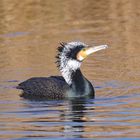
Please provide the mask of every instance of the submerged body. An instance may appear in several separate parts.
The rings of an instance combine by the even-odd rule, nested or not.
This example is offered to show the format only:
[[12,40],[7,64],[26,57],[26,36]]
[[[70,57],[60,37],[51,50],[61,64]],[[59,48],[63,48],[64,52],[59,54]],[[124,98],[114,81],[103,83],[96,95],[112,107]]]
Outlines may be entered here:
[[82,74],[80,70],[80,66],[83,60],[90,54],[99,50],[104,49],[108,46],[104,45],[103,45],[95,47],[90,47],[81,42],[71,42],[69,43],[62,43],[60,47],[58,49],[57,61],[58,67],[62,75],[62,76],[41,77],[35,77],[27,80],[21,83],[17,86],[18,89],[22,89],[23,91],[24,92],[20,95],[25,98],[45,99],[55,99],[74,98],[80,97],[85,98],[94,98],[95,94],[94,89],[92,85]]

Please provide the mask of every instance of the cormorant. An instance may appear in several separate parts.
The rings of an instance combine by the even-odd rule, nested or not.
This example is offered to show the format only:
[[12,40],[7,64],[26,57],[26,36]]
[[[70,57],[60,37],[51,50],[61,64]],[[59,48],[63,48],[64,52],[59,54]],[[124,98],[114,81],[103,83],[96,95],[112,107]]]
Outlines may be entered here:
[[39,77],[34,77],[27,80],[21,83],[16,87],[21,90],[22,88],[23,92],[20,96],[26,98],[45,99],[58,99],[82,97],[87,97],[94,98],[95,91],[92,85],[83,75],[80,69],[81,64],[84,59],[89,55],[97,51],[108,48],[107,47],[107,45],[103,45],[92,47],[94,46],[89,46],[81,42],[71,42],[67,43],[60,43],[60,45],[58,48],[58,53],[56,57],[57,59],[56,63],[62,75],[62,76]]

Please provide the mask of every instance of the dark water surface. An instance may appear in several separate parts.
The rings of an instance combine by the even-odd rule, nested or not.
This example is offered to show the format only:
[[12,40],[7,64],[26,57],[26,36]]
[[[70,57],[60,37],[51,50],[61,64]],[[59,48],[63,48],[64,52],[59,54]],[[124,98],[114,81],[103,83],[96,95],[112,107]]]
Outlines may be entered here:
[[[26,0],[22,1],[14,0],[1,0],[0,3],[0,139],[5,140],[14,139],[12,140],[43,139],[48,139],[52,140],[56,138],[59,140],[79,140],[98,139],[139,140],[140,138],[140,0],[63,0]],[[97,53],[91,56],[84,61],[81,69],[85,76],[94,84],[96,92],[96,98],[93,100],[81,100],[71,101],[67,100],[59,101],[30,101],[19,97],[20,91],[14,88],[19,82],[34,76],[41,76],[60,75],[56,67],[55,62],[56,49],[60,41],[75,41],[77,40],[97,45],[102,44],[107,44],[111,47],[106,50]]]

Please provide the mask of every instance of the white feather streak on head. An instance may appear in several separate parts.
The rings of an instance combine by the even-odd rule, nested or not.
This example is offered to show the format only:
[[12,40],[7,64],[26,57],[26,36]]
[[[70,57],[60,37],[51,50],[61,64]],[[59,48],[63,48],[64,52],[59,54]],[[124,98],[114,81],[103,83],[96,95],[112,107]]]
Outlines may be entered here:
[[82,42],[78,41],[76,42],[71,42],[67,43],[66,47],[69,48],[74,48],[76,46],[80,46],[81,45],[87,47],[85,46],[89,46],[85,44]]

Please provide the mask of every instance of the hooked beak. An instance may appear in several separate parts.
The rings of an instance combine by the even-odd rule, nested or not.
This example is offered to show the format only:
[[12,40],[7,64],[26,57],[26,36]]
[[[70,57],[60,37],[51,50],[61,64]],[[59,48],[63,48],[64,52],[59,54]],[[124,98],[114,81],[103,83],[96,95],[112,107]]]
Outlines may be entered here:
[[89,55],[95,52],[108,48],[108,46],[106,45],[100,45],[98,46],[90,47],[82,49],[77,55],[77,59],[80,61],[82,61]]

